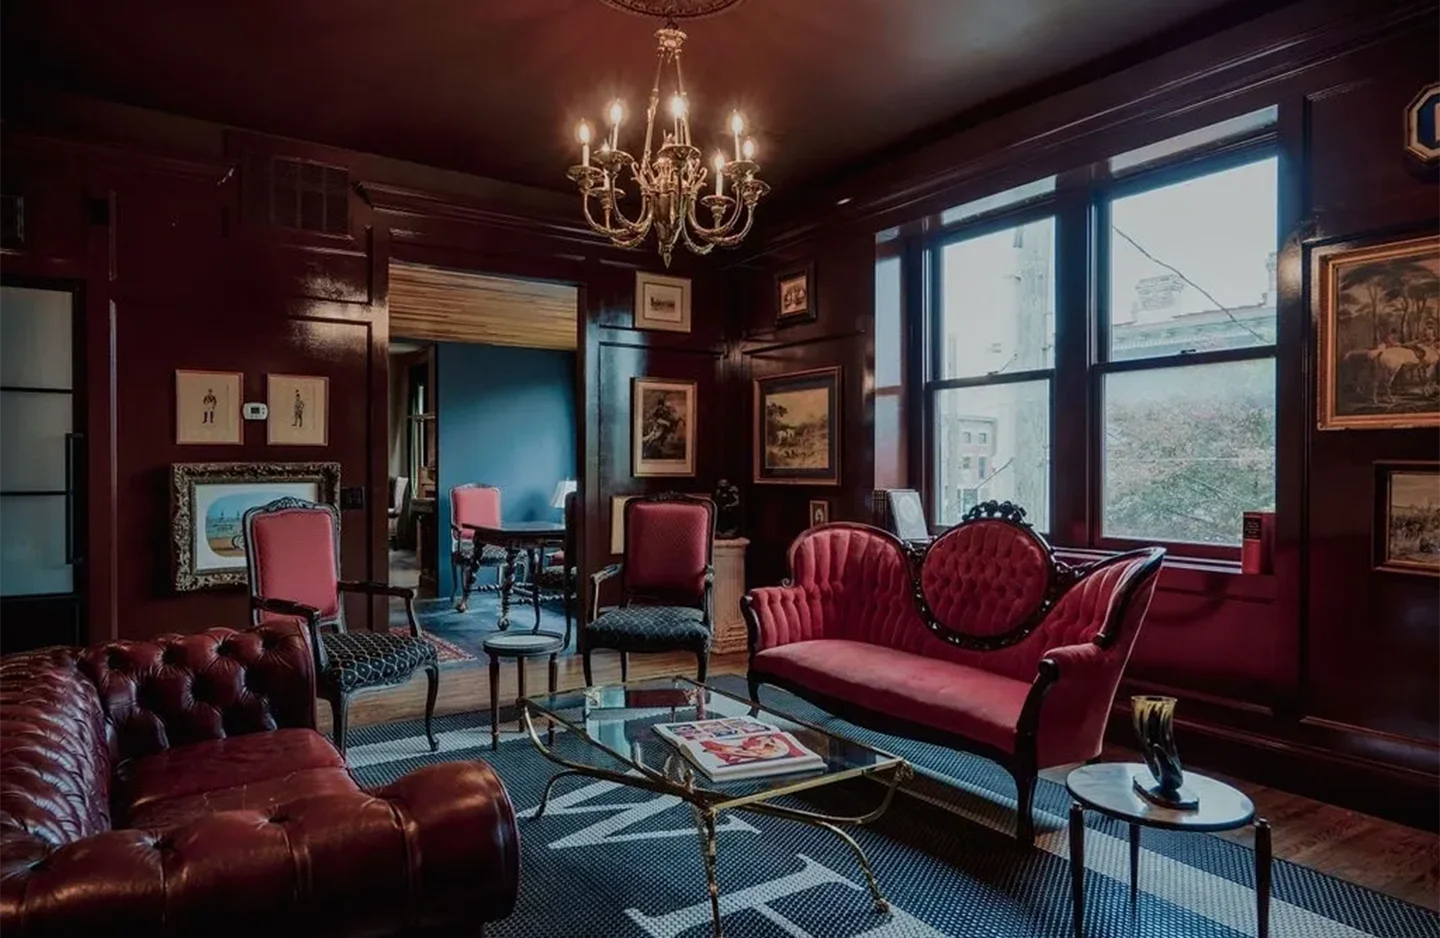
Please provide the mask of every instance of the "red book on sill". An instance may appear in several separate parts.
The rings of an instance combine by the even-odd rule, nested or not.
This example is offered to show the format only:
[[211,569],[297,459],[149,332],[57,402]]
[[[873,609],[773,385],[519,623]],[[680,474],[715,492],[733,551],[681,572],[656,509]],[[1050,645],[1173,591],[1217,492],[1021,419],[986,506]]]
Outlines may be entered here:
[[1249,511],[1243,513],[1243,524],[1241,558],[1242,574],[1268,574],[1272,572],[1272,558],[1274,538],[1274,512]]

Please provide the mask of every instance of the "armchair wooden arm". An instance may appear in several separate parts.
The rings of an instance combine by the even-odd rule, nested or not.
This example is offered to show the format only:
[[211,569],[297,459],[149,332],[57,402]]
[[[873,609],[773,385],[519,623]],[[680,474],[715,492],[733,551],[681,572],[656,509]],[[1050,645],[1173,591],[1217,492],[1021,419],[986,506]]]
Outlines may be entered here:
[[623,563],[613,563],[597,571],[591,576],[592,586],[592,604],[590,622],[599,617],[600,597],[600,589],[603,582],[620,574],[623,569]]
[[412,636],[418,638],[424,637],[418,622],[414,608],[415,589],[370,581],[339,581],[336,587],[342,592],[353,592],[373,596],[384,596],[400,598],[404,600],[409,629]]

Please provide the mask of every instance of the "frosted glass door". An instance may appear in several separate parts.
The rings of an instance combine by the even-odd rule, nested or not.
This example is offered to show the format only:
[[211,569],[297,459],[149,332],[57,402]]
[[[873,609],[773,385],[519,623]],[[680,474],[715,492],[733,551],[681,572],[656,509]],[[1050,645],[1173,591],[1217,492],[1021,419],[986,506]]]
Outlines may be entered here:
[[76,468],[73,308],[74,295],[66,290],[6,286],[0,287],[0,597],[14,597],[74,593]]

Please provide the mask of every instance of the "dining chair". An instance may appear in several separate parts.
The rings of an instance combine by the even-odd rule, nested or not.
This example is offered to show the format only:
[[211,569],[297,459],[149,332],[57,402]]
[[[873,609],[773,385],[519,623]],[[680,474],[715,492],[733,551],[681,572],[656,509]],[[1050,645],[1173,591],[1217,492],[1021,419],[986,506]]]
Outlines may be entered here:
[[506,557],[506,550],[496,545],[482,544],[479,558],[475,557],[472,533],[464,529],[463,525],[498,525],[501,521],[501,491],[500,487],[479,483],[465,483],[451,488],[449,493],[451,510],[451,602],[453,603],[464,578],[472,569],[489,566],[497,568],[497,588]]
[[579,618],[573,604],[577,601],[578,585],[578,492],[570,491],[564,497],[563,517],[565,529],[563,548],[544,557],[535,575],[532,586],[539,589],[557,591],[561,593],[565,617],[565,646],[569,645],[573,618]]
[[[343,756],[346,750],[349,702],[354,696],[407,682],[419,668],[425,670],[428,683],[424,724],[431,751],[439,749],[431,727],[438,690],[439,670],[436,647],[425,639],[414,614],[413,589],[363,581],[340,580],[339,513],[335,507],[287,497],[245,511],[243,525],[253,624],[299,617],[308,627],[315,664],[317,694],[331,704],[335,744]],[[343,593],[403,598],[409,626],[409,635],[389,630],[352,632],[346,626]]]

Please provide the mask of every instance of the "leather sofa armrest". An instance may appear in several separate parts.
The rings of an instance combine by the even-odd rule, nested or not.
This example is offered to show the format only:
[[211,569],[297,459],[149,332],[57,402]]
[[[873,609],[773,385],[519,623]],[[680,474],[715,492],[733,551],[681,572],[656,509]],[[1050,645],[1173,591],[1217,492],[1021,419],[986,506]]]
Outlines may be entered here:
[[742,610],[746,621],[750,655],[767,648],[824,637],[824,623],[808,604],[805,590],[797,586],[773,586],[751,589],[742,600]]
[[279,805],[272,811],[241,810],[217,812],[163,831],[111,830],[17,864],[8,857],[0,877],[0,931],[10,938],[93,933],[143,934],[155,938],[213,933],[246,934],[349,933],[345,920],[352,919],[355,933],[394,933],[496,920],[511,913],[518,889],[519,845],[512,806],[500,781],[484,762],[429,765],[377,791],[309,796]]

